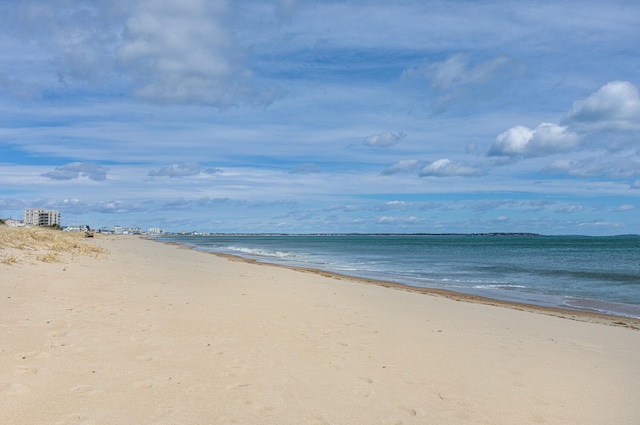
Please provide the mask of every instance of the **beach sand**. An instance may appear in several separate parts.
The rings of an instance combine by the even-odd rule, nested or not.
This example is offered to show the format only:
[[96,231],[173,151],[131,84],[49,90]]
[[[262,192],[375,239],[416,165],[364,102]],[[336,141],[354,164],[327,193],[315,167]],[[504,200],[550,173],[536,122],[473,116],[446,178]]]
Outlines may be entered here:
[[0,424],[564,424],[639,424],[640,414],[640,334],[638,321],[505,305],[373,285],[360,280],[239,261],[131,236],[100,236],[90,242],[110,252],[93,256],[60,256],[59,262],[25,261],[0,263]]

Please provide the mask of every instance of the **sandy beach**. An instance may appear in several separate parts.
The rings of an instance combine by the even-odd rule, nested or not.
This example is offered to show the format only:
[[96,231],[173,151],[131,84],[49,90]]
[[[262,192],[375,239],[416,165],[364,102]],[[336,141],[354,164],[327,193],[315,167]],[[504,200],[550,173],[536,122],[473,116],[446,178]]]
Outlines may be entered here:
[[0,423],[5,424],[397,424],[639,424],[640,415],[640,324],[635,320],[539,309],[407,290],[337,276],[240,261],[132,236],[99,236],[87,242],[104,250],[86,255],[61,254],[52,262],[38,260],[38,254],[3,248],[0,266]]

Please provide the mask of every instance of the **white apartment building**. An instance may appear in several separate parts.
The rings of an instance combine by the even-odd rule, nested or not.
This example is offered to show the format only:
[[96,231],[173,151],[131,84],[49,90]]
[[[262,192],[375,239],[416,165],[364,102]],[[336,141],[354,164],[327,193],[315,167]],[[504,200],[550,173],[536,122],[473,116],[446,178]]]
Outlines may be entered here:
[[46,226],[59,225],[60,215],[58,211],[54,210],[46,210],[35,208],[31,209],[24,209],[24,225]]

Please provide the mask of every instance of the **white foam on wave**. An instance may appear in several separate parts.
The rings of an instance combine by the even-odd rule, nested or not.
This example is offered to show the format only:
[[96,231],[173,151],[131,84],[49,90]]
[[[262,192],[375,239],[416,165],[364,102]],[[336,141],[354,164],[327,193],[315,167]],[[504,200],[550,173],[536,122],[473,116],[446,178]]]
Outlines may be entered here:
[[631,304],[621,303],[609,301],[595,300],[571,297],[567,297],[563,304],[567,307],[576,309],[596,312],[611,315],[640,319],[640,306]]
[[475,289],[504,289],[508,290],[513,289],[525,289],[528,287],[523,285],[505,284],[479,284],[481,285],[476,285],[472,287]]
[[225,248],[228,251],[240,253],[251,256],[269,257],[282,259],[287,258],[293,258],[298,256],[297,254],[289,252],[278,251],[261,249],[232,246],[229,246]]

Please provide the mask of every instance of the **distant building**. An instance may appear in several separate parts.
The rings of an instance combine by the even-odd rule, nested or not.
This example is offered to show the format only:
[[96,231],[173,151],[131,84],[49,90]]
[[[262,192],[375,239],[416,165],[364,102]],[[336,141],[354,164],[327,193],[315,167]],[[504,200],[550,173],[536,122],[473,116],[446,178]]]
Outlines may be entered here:
[[46,210],[36,208],[32,209],[24,209],[24,224],[27,225],[44,226],[48,226],[59,225],[60,215],[58,211],[54,210]]
[[20,227],[24,226],[24,222],[22,221],[11,218],[9,218],[4,220],[5,225],[12,227]]
[[149,227],[148,234],[153,235],[160,235],[165,233],[166,232],[162,229],[158,228],[150,228]]
[[90,230],[89,226],[87,225],[74,225],[70,226],[66,226],[63,230],[67,232],[86,232]]
[[117,225],[112,226],[104,226],[100,228],[99,232],[107,234],[126,235],[138,235],[142,234],[142,229],[139,227],[129,227],[129,228]]
[[108,234],[114,234],[115,232],[114,226],[104,226],[99,229],[100,234],[101,233]]

